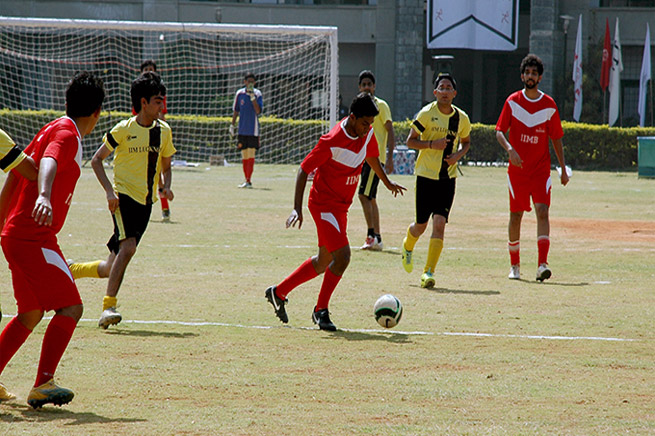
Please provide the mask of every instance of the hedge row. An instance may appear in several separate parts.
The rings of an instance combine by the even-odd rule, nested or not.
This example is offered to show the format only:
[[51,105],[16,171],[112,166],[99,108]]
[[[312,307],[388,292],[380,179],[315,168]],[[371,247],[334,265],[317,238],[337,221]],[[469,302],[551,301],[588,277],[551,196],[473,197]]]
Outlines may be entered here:
[[[655,128],[610,128],[606,126],[563,122],[566,163],[577,169],[634,170],[637,166],[637,136],[655,136]],[[167,119],[173,130],[174,140],[180,159],[192,158],[207,161],[210,155],[222,154],[229,160],[236,160],[240,157],[227,133],[230,117],[217,118],[170,115]],[[272,163],[299,163],[316,142],[325,127],[325,122],[315,121],[281,120],[264,116],[261,120],[261,141],[263,148],[260,156],[266,161]],[[0,112],[0,128],[4,129],[22,146],[28,144],[41,126],[63,114],[53,111],[11,111],[3,108]],[[465,161],[502,162],[507,160],[506,154],[496,141],[494,125],[472,124],[471,147]],[[92,134],[85,138],[84,157],[88,159],[100,143],[103,135],[117,122],[131,115],[126,113],[103,113],[97,127]],[[394,123],[397,143],[404,143],[410,128],[410,120]],[[555,157],[551,147],[554,163]]]

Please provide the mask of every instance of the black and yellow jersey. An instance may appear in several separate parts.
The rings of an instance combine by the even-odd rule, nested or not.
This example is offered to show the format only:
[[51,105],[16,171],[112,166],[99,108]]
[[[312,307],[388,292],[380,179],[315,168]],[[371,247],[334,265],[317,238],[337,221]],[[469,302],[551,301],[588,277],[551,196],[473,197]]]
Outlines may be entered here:
[[8,172],[21,163],[26,157],[22,150],[18,147],[7,133],[0,129],[0,167],[4,172]]
[[125,194],[142,204],[151,204],[157,201],[157,191],[159,178],[161,170],[161,157],[171,157],[176,151],[173,145],[171,127],[164,121],[156,119],[150,127],[144,127],[138,124],[135,116],[118,123],[103,138],[104,144],[109,150],[114,151],[114,188],[116,192]]

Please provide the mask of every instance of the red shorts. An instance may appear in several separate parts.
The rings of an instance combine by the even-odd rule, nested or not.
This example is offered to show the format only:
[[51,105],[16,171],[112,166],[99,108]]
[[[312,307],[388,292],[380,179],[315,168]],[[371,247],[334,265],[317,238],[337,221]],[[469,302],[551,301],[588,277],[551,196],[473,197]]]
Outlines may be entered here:
[[35,310],[48,311],[83,304],[69,268],[56,242],[39,242],[20,240],[8,237],[3,237],[0,242],[12,275],[12,281],[19,314]]
[[514,212],[531,211],[530,198],[535,203],[541,203],[550,206],[552,181],[550,174],[550,169],[546,170],[548,171],[526,175],[519,173],[508,173],[508,184],[509,192],[510,212]]
[[328,212],[310,209],[310,212],[316,225],[318,237],[318,246],[321,247],[325,246],[327,250],[331,253],[349,244],[347,236],[347,212]]

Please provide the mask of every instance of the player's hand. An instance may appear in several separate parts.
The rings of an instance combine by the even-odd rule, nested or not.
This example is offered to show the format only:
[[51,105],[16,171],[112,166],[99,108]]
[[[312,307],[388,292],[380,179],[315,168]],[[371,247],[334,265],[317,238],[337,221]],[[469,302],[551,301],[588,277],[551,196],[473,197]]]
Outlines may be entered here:
[[569,175],[568,175],[566,170],[563,170],[561,176],[560,175],[561,184],[565,187],[568,183],[570,179]]
[[515,166],[520,167],[522,167],[522,160],[519,155],[516,151],[515,149],[511,148],[508,152],[510,162]]
[[452,154],[445,157],[444,160],[449,166],[451,166],[458,162],[459,158],[453,154]]
[[119,203],[119,199],[113,191],[109,193],[108,192],[107,197],[108,207],[109,211],[113,214],[118,207]]
[[169,187],[168,189],[164,188],[161,191],[161,197],[168,199],[170,201],[172,201],[174,199],[174,195],[172,190]]
[[407,188],[393,181],[389,180],[389,185],[387,185],[387,187],[392,193],[395,198],[398,194],[403,195]]
[[229,130],[229,135],[232,137],[236,136],[235,135],[235,126],[231,124],[229,127],[228,132]]
[[32,213],[32,216],[37,224],[40,225],[51,226],[53,219],[52,207],[49,199],[40,195],[35,202],[35,206]]
[[286,221],[286,228],[293,227],[294,227],[297,221],[298,225],[298,229],[300,229],[302,225],[303,221],[303,218],[302,211],[297,211],[299,210],[294,209],[289,216]]

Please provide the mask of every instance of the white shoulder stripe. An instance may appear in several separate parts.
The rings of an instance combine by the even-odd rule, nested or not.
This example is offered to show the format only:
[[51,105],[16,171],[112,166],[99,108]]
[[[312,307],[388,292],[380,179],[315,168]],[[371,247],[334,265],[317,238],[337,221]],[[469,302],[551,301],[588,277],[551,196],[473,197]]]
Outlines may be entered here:
[[521,122],[528,127],[531,128],[544,123],[549,120],[555,112],[555,108],[549,108],[543,109],[532,114],[527,111],[516,102],[514,101],[510,101],[509,104],[514,118]]

